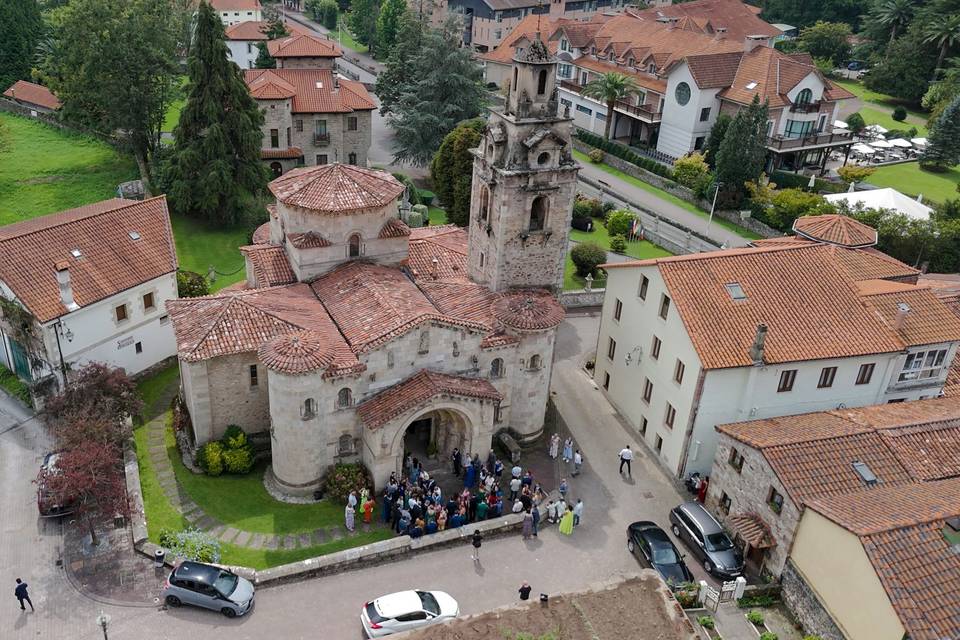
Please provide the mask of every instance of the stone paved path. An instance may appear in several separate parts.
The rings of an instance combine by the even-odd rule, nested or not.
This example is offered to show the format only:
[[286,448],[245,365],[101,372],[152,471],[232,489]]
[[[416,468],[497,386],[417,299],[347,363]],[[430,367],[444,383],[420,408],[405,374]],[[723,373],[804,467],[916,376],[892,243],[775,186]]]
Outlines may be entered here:
[[[312,547],[331,542],[369,530],[358,516],[356,532],[348,533],[343,526],[334,526],[303,533],[274,535],[240,530],[219,521],[207,513],[193,501],[177,480],[165,446],[166,416],[165,411],[151,420],[146,424],[148,435],[148,455],[161,488],[173,507],[182,513],[192,525],[218,538],[221,542],[252,549],[288,550]],[[176,386],[165,392],[157,402],[157,407],[169,407],[176,392]]]

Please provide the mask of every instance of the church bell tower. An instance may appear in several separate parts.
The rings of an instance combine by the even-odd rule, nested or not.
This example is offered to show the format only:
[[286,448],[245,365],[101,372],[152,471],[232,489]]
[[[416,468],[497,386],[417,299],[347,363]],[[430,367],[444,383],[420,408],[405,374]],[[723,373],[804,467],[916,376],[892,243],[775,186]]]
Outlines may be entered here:
[[559,114],[556,84],[557,62],[537,33],[532,41],[521,41],[514,57],[505,105],[502,109],[492,109],[479,148],[472,150],[474,156],[469,233],[468,271],[471,279],[499,292],[519,287],[545,287],[557,291],[561,290],[578,169],[571,152],[572,120],[567,109]]

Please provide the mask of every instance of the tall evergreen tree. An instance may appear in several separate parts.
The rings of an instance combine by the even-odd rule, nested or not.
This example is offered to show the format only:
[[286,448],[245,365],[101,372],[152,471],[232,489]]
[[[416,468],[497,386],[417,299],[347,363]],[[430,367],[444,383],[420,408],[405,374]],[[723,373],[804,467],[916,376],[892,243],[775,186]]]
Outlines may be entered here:
[[384,0],[377,21],[377,45],[380,51],[388,53],[392,51],[400,31],[401,23],[405,15],[409,14],[406,0]]
[[431,175],[434,187],[446,210],[449,221],[460,226],[466,226],[469,221],[469,214],[473,166],[473,157],[469,151],[479,145],[485,122],[482,118],[475,118],[461,123],[445,137],[431,163]]
[[376,41],[377,33],[377,25],[379,10],[379,0],[351,0],[350,5],[351,9],[346,23],[355,38],[359,43],[369,46],[370,54],[379,53],[379,45]]
[[766,155],[766,135],[768,112],[767,102],[761,103],[756,95],[749,107],[740,109],[728,127],[719,151],[716,163],[717,180],[723,183],[722,191],[738,202],[746,190],[745,184],[758,179],[763,168]]
[[18,80],[30,78],[30,71],[35,49],[44,35],[44,26],[37,0],[3,0],[0,4],[0,93]]
[[168,166],[169,197],[174,210],[179,213],[220,223],[235,224],[253,219],[258,207],[258,198],[264,191],[269,173],[260,158],[263,117],[261,110],[249,93],[241,70],[229,60],[222,21],[205,0],[199,7],[193,53],[188,61],[189,79],[186,89],[187,99],[174,132],[175,142]]
[[717,117],[716,121],[712,127],[704,147],[704,154],[707,162],[712,168],[716,168],[717,160],[720,148],[732,119],[728,114],[721,113]]
[[273,69],[277,66],[275,58],[270,53],[266,42],[257,42],[258,55],[254,63],[255,68],[260,69]]
[[380,111],[381,115],[387,115],[399,100],[402,89],[413,81],[414,74],[412,62],[420,50],[423,34],[423,27],[410,12],[406,12],[401,18],[395,43],[385,63],[385,70],[377,76],[376,93],[381,103]]
[[921,164],[929,167],[942,169],[960,164],[960,96],[957,96],[943,111],[935,123],[928,136],[927,146],[920,160]]
[[482,68],[472,59],[470,49],[460,47],[460,29],[457,21],[451,17],[440,30],[430,30],[425,33],[418,53],[411,63],[412,70],[411,81],[401,88],[399,101],[392,107],[388,122],[395,132],[396,144],[394,160],[421,166],[428,164],[447,133],[463,120],[478,116],[486,103],[486,92],[484,87]]

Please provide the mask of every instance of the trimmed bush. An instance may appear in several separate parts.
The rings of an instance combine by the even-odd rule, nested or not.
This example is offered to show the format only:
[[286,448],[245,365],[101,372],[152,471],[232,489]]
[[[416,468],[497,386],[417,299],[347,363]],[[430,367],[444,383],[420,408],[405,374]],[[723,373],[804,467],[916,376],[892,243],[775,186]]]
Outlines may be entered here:
[[704,155],[698,152],[694,152],[686,156],[677,159],[674,163],[673,174],[674,180],[681,185],[691,189],[694,189],[702,178],[709,173],[710,169],[705,160]]
[[221,546],[220,541],[210,534],[193,527],[180,531],[174,531],[167,529],[161,531],[159,538],[159,545],[168,551],[171,555],[193,561],[208,563],[219,563],[221,558]]
[[247,446],[239,448],[227,449],[222,452],[222,457],[225,469],[228,473],[235,474],[244,474],[249,473],[253,466],[254,460],[251,447]]
[[594,163],[602,163],[604,159],[604,152],[600,149],[592,149],[588,154],[590,161]]
[[425,189],[417,189],[417,193],[419,197],[421,203],[425,205],[429,205],[433,204],[435,197],[435,193],[429,190]]
[[845,121],[849,128],[854,134],[858,134],[865,129],[866,125],[865,121],[860,113],[856,112],[847,117]]
[[610,236],[622,236],[625,238],[629,233],[636,218],[635,214],[625,210],[617,210],[608,214],[605,225]]
[[705,629],[715,629],[715,623],[714,619],[710,616],[700,616],[697,620],[698,624]]
[[182,270],[178,270],[177,275],[178,297],[183,298],[204,296],[209,294],[209,285],[204,276],[194,272]]
[[410,203],[414,205],[422,204],[418,188],[415,185],[410,177],[402,173],[396,172],[391,174],[406,187]]
[[223,447],[219,441],[211,441],[202,446],[198,452],[197,461],[202,470],[208,475],[213,476],[218,476],[222,474],[224,470]]
[[589,275],[595,275],[597,266],[606,262],[607,255],[606,250],[597,244],[592,242],[584,242],[576,245],[570,252],[571,259],[575,266],[577,274],[582,277]]
[[572,214],[573,219],[591,219],[593,216],[593,207],[589,200],[581,199],[576,199],[573,205]]
[[321,483],[322,491],[326,496],[345,504],[351,491],[360,491],[361,487],[373,487],[372,476],[362,463],[354,463],[344,464],[340,463],[329,468]]
[[616,253],[620,253],[622,254],[626,252],[627,245],[626,238],[622,235],[615,235],[610,238],[610,250]]
[[757,611],[750,611],[745,615],[749,622],[757,626],[762,626],[764,623],[764,616],[761,612]]
[[601,208],[601,216],[605,219],[608,214],[612,211],[616,210],[617,207],[615,203],[611,201],[604,201]]
[[907,114],[905,108],[901,106],[898,106],[894,108],[892,115],[892,119],[898,122],[902,122],[906,120]]
[[577,129],[576,137],[589,145],[602,150],[623,160],[658,175],[669,179],[673,178],[671,169],[656,161],[636,153],[626,146],[581,129]]
[[407,217],[407,225],[412,228],[417,228],[425,226],[425,219],[420,213],[416,212],[411,212]]
[[229,449],[237,449],[245,447],[248,442],[247,436],[239,425],[229,425],[221,439],[224,448]]

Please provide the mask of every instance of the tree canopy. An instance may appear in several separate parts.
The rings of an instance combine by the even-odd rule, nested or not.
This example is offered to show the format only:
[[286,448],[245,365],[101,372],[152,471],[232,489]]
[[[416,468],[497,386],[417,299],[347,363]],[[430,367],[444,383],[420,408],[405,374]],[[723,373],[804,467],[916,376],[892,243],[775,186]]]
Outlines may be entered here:
[[869,89],[911,102],[918,103],[929,88],[929,80],[936,66],[936,54],[924,41],[924,36],[918,26],[912,25],[905,34],[888,45],[882,59],[871,69],[864,82],[865,86]]
[[929,133],[927,145],[920,159],[921,166],[927,166],[942,169],[960,164],[960,96],[956,96],[952,101],[943,111],[937,119]]
[[368,46],[371,53],[379,53],[380,49],[377,40],[377,27],[379,11],[379,0],[350,0],[350,12],[347,18],[347,25],[355,38],[360,43]]
[[37,46],[45,34],[45,27],[37,0],[3,0],[0,4],[0,93],[18,80],[28,80],[31,76],[31,64]]
[[835,66],[841,64],[849,57],[850,49],[848,39],[851,35],[851,29],[848,24],[819,21],[813,25],[805,28],[800,33],[800,42],[803,48],[815,58],[830,59]]
[[749,107],[741,108],[728,126],[716,160],[716,178],[721,183],[723,192],[731,195],[731,199],[740,200],[746,189],[745,183],[757,180],[763,168],[766,156],[766,150],[768,107],[766,102],[761,103],[756,95]]
[[445,207],[448,220],[460,226],[467,226],[469,219],[473,165],[473,156],[468,152],[479,145],[485,122],[480,117],[462,122],[445,137],[431,163],[431,173],[434,189]]
[[384,71],[378,75],[376,85],[376,93],[381,102],[380,111],[381,115],[387,115],[398,101],[402,90],[414,80],[412,62],[419,52],[422,43],[423,25],[408,11],[401,16],[397,36],[387,58]]
[[760,3],[763,17],[767,22],[776,23],[786,23],[801,28],[814,24],[819,21],[842,22],[857,28],[861,15],[867,10],[867,2],[860,0],[764,0]]
[[409,14],[406,0],[383,0],[377,20],[377,44],[380,51],[387,53],[391,52],[400,34],[402,21],[405,15]]

